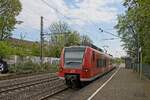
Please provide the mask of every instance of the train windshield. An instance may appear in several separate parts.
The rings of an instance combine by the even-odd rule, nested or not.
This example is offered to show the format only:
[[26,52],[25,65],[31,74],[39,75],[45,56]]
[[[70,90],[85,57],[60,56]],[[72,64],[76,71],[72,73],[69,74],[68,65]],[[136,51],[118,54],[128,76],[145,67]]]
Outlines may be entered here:
[[78,48],[66,48],[65,50],[65,54],[64,58],[65,62],[65,66],[63,67],[72,68],[80,68],[80,66],[82,63],[83,58],[84,54],[85,48],[80,48],[82,47]]

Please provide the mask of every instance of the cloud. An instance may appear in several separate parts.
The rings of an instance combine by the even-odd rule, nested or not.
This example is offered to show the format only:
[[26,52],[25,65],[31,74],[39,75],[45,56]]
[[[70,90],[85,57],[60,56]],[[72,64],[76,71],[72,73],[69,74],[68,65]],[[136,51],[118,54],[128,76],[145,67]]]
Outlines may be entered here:
[[[53,23],[52,22],[57,20],[58,18],[58,17],[55,13],[53,9],[49,9],[49,7],[44,4],[43,3],[41,0],[20,0],[22,4],[23,8],[22,12],[20,14],[17,18],[19,19],[17,20],[22,20],[24,22],[21,26],[20,24],[20,27],[27,27],[39,29],[40,25],[40,17],[43,16],[45,17],[45,21],[46,19],[49,23]],[[45,25],[47,25],[46,23]]]
[[[21,13],[17,18],[20,20],[24,21],[25,22],[21,25],[22,27],[26,26],[35,28],[39,28],[40,26],[40,16],[44,16],[44,17],[46,21],[45,27],[48,27],[52,22],[60,20],[64,20],[69,22],[70,24],[74,24],[83,25],[87,24],[87,21],[99,22],[100,23],[102,22],[109,23],[114,20],[116,19],[117,14],[117,10],[116,8],[112,6],[108,7],[108,5],[112,5],[120,1],[121,0],[74,0],[76,1],[72,3],[72,5],[76,5],[76,7],[72,8],[69,7],[65,1],[66,0],[21,0],[22,6],[23,4],[23,9]],[[65,16],[66,16],[70,18],[74,18],[76,19],[69,20],[64,17]],[[46,5],[43,1],[47,2],[49,6]],[[68,1],[69,3],[69,0]]]
[[115,20],[116,20],[117,16],[117,8],[116,6],[112,6],[118,2],[114,2],[114,0],[85,0],[82,2],[77,4],[79,8],[77,9],[72,10],[69,15],[77,16],[77,17],[81,19],[81,23],[83,21],[88,22],[86,21],[91,21],[95,23],[110,23]]
[[[75,29],[83,34],[85,33],[90,36],[97,45],[99,45],[100,44],[98,39],[105,38],[106,34],[101,35],[98,33],[96,28],[97,28],[93,23],[100,25],[105,29],[105,27],[108,28],[113,27],[116,23],[117,14],[121,12],[122,10],[119,9],[118,5],[122,5],[121,4],[123,0],[20,0],[22,4],[23,8],[22,12],[20,14],[17,18],[17,19],[22,21],[25,22],[21,24],[16,26],[16,30],[14,32],[28,33],[30,34],[26,37],[30,37],[27,39],[36,38],[32,40],[34,40],[41,39],[39,38],[40,28],[40,17],[43,16],[44,18],[44,27],[46,31],[50,24],[58,20],[65,21],[74,29]],[[120,45],[119,41],[113,44],[119,44],[115,47],[121,49],[119,50],[123,50],[118,46]],[[113,54],[115,54],[116,55],[114,51]],[[45,1],[46,3],[42,2]],[[37,36],[34,35],[38,34],[37,35]],[[108,43],[107,41],[106,45]]]

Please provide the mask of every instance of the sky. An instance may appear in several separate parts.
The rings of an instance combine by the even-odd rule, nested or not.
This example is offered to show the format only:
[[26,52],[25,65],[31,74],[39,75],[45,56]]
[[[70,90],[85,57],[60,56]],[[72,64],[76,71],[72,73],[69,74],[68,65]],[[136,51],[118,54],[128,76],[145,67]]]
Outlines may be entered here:
[[67,22],[72,29],[77,31],[82,35],[88,35],[92,40],[95,45],[101,48],[104,46],[108,53],[112,54],[115,57],[125,56],[125,53],[121,46],[122,43],[121,43],[119,39],[111,40],[102,40],[104,39],[115,38],[115,37],[109,34],[100,31],[99,28],[101,28],[106,31],[110,32],[117,35],[117,33],[114,27],[117,23],[117,15],[122,14],[124,11],[124,7],[122,6],[123,0],[20,0],[22,4],[22,10],[18,17],[17,15],[17,20],[23,21],[23,23],[19,25],[16,25],[16,28],[13,33],[13,37],[20,38],[21,38],[22,35],[26,40],[35,41],[40,41],[40,17],[43,16],[44,18],[44,32],[48,32],[48,28],[53,22],[62,21]]

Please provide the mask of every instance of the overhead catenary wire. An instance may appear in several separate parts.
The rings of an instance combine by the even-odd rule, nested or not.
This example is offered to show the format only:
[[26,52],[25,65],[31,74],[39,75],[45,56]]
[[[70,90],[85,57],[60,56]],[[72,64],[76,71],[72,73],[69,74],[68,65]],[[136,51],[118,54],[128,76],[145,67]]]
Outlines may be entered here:
[[56,8],[52,6],[47,2],[44,0],[40,0],[50,8],[53,9],[56,13],[64,17],[64,18],[69,20],[76,19],[76,18],[69,17],[65,15]]
[[[55,10],[54,11],[58,14],[62,16],[66,19],[71,21],[75,19],[78,20],[82,20],[78,18],[72,18],[67,16],[62,13],[56,8],[53,7],[48,3],[44,0],[40,0],[50,8]],[[87,33],[90,33],[93,38],[93,35],[89,32],[87,32],[87,30],[80,29],[83,31]],[[46,20],[47,20],[47,19],[46,18]]]
[[[65,15],[61,12],[58,9],[51,5],[48,2],[46,2],[46,0],[41,0],[45,5],[47,5],[50,9],[53,9],[56,12],[56,14],[58,14],[60,16],[64,17],[65,19],[72,21],[75,19],[75,20],[82,20],[80,18],[72,18],[72,17],[69,17]],[[100,27],[94,22],[87,15],[88,19],[86,21],[88,21],[90,24],[93,24],[94,26],[96,26],[97,29]],[[82,28],[81,31],[88,33],[88,34],[91,34],[90,36],[92,36],[94,39],[95,37],[93,36],[93,34],[91,34],[91,32],[87,32],[87,30],[83,30]],[[114,38],[111,38],[111,39],[105,39],[105,40],[114,40]],[[47,20],[49,19],[43,18]],[[98,31],[98,30],[97,30]],[[97,39],[97,38],[96,38]]]
[[[53,9],[56,13],[62,16],[68,20],[76,20],[74,19],[78,20],[82,20],[79,18],[75,18],[69,17],[65,15],[56,8],[52,6],[47,2],[44,0],[40,0],[50,8]],[[91,23],[95,26],[100,27],[98,25],[93,22],[93,21],[88,18],[88,21]],[[88,16],[87,15],[87,17],[88,17]]]
[[[47,2],[44,0],[40,0],[51,9],[53,9],[56,13],[57,14],[59,15],[57,16],[61,16],[66,19],[70,21],[76,20],[80,20],[83,21],[79,18],[72,18],[65,15],[56,8],[55,7],[51,5]],[[95,26],[96,27],[96,31],[100,32],[97,30],[99,29],[99,25],[98,25],[92,20],[87,16],[89,18],[85,21],[89,21],[87,22]],[[90,32],[86,32],[88,31],[81,28],[81,31],[85,32],[92,35],[89,35],[93,37],[93,39],[97,39],[97,37],[95,38],[93,34]],[[113,40],[121,38],[120,37],[116,35],[112,34],[111,35],[118,37],[116,38],[105,39],[106,40]],[[49,20],[45,18],[44,18],[44,20]],[[105,30],[104,32],[106,32]],[[103,39],[103,40],[104,40],[104,39]]]

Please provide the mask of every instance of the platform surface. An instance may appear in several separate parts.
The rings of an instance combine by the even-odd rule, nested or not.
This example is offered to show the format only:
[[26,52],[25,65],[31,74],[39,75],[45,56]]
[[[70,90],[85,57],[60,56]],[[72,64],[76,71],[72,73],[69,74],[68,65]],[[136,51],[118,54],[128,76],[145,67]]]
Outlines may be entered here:
[[[121,66],[118,71],[110,81],[98,92],[90,100],[150,100],[150,80],[146,79],[147,78],[140,79],[138,73],[134,72],[130,69],[126,69],[122,66]],[[83,89],[75,94],[71,97],[71,100],[89,100],[89,99],[94,93],[98,89],[113,75],[112,73],[109,77],[100,79],[97,80],[88,86],[87,86]],[[115,74],[115,71],[114,72]]]

